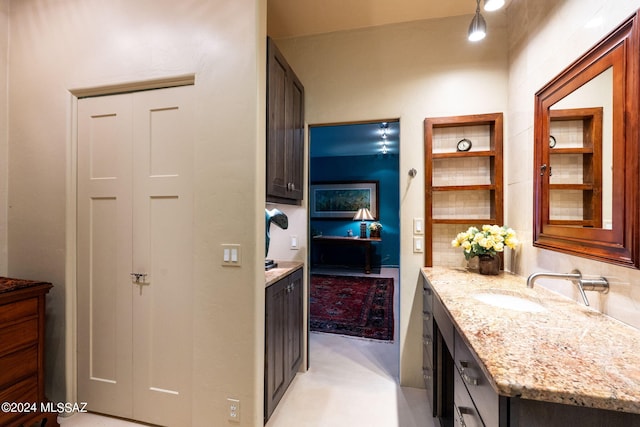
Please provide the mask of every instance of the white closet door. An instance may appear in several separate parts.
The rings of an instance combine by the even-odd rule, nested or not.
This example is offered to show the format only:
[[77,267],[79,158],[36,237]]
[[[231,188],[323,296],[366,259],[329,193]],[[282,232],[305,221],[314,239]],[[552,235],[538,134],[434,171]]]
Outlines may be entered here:
[[[161,425],[187,426],[191,424],[192,354],[192,226],[193,222],[192,173],[193,155],[192,102],[193,86],[182,87],[79,100],[78,215],[78,253],[89,253],[78,268],[78,324],[88,323],[78,335],[79,349],[99,343],[99,350],[87,355],[79,351],[79,398],[88,402],[91,410]],[[131,118],[128,126],[117,131],[128,135],[129,147],[123,150],[129,158],[124,160],[110,152],[120,167],[128,170],[129,183],[122,179],[116,186],[129,197],[128,213],[113,217],[112,210],[95,209],[100,217],[111,218],[107,227],[99,223],[94,227],[80,216],[92,216],[79,207],[87,197],[80,189],[82,180],[87,180],[80,172],[84,159],[79,153],[91,150],[92,129],[84,121],[84,104],[108,104],[121,98],[126,98]],[[114,284],[98,295],[91,286],[81,290],[91,266],[106,263],[107,276],[112,273],[113,257],[129,257],[125,271],[111,280]],[[112,386],[100,394],[99,390],[104,389],[102,377],[96,379],[92,371],[95,359],[108,366],[116,366],[118,358],[129,359],[127,368],[117,372],[128,376],[126,389]],[[104,315],[99,324],[90,321],[103,294],[116,287],[128,289],[127,295],[107,308],[112,317]],[[100,229],[107,246],[100,241],[90,246],[96,226]],[[129,273],[142,274],[137,282]],[[126,307],[122,320],[116,313]],[[106,382],[111,385],[125,380],[110,381]],[[110,403],[122,399],[120,404]]]
[[91,410],[126,417],[133,416],[132,387],[132,327],[132,287],[130,275],[132,268],[132,110],[131,95],[113,96],[83,99],[78,102],[77,207],[77,273],[78,395],[81,401],[89,402]]
[[192,179],[193,157],[192,143],[193,139],[191,101],[192,87],[187,86],[168,90],[142,92],[134,99],[134,160],[133,171],[134,181],[133,214],[134,270],[147,273],[146,284],[139,287],[134,298],[133,318],[134,388],[134,418],[162,425],[179,426],[190,426],[191,405],[192,335],[192,232],[193,216]]

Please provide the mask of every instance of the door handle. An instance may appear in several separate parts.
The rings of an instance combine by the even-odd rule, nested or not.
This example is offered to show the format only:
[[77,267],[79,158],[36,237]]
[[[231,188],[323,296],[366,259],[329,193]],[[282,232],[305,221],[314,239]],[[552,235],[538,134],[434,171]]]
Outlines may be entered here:
[[[135,283],[144,283],[146,279],[147,275],[146,273],[130,273],[130,275],[135,281]],[[142,282],[141,280],[142,278]]]

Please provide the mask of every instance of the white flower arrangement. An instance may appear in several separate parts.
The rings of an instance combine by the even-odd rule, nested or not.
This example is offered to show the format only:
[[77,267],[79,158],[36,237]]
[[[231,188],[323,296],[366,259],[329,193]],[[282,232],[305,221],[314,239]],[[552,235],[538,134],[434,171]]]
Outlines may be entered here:
[[459,233],[451,243],[453,247],[462,247],[464,251],[465,259],[468,260],[475,256],[488,255],[494,256],[499,252],[503,252],[505,246],[514,249],[518,246],[519,242],[513,229],[504,226],[492,225],[483,225],[481,231],[476,227],[470,227],[467,231]]
[[370,231],[382,230],[383,227],[382,227],[381,223],[377,222],[371,222],[368,227]]

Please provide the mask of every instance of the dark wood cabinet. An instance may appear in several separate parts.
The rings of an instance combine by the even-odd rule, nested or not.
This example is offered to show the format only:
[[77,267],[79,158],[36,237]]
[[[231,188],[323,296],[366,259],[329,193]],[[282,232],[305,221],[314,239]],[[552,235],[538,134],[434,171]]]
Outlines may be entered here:
[[298,269],[286,277],[266,288],[265,305],[265,409],[264,420],[267,421],[273,412],[299,369],[302,358],[303,320],[303,269]]
[[6,278],[0,278],[0,403],[3,403],[3,408],[0,412],[0,425],[6,427],[30,426],[36,422],[42,426],[58,426],[57,412],[49,411],[53,406],[48,405],[44,392],[45,297],[52,286],[50,283]]
[[288,204],[300,204],[303,197],[304,143],[304,88],[292,69],[273,41],[269,38],[267,42],[267,100],[266,195],[267,201]]
[[430,300],[433,312],[433,331],[435,338],[433,348],[425,350],[432,352],[434,360],[434,380],[431,388],[434,416],[438,417],[441,426],[518,427],[565,427],[571,425],[586,427],[640,427],[640,415],[572,405],[547,402],[500,395],[494,389],[474,351],[470,348],[450,316],[448,311],[427,279],[423,279],[423,290],[428,289],[432,295]]

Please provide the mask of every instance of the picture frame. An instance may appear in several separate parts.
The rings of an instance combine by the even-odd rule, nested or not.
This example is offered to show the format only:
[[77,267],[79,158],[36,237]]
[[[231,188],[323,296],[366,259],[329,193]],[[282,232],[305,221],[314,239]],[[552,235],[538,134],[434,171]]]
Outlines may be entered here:
[[358,210],[363,207],[369,209],[374,219],[378,220],[378,213],[379,197],[378,193],[379,181],[333,181],[331,182],[321,182],[311,183],[309,190],[310,198],[310,214],[311,218],[322,219],[329,219],[352,220]]

